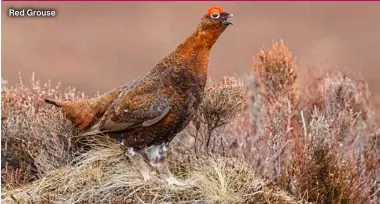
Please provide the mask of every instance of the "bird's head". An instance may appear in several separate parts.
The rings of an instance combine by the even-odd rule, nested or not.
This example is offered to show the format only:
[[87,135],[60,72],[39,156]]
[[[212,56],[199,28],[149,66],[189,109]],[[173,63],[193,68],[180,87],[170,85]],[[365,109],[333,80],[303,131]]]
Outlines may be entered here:
[[[209,8],[206,14],[202,17],[201,21],[198,25],[197,30],[190,36],[181,44],[176,49],[175,53],[182,52],[186,53],[190,55],[194,55],[194,52],[204,51],[203,47],[208,51],[210,51],[212,47],[219,37],[228,26],[234,24],[230,21],[233,17],[234,19],[234,15],[225,11],[222,7],[218,6],[214,6]],[[208,57],[208,55],[203,55]]]
[[233,25],[231,19],[234,18],[234,15],[225,11],[222,7],[218,6],[214,6],[210,8],[209,8],[206,15],[204,15],[199,26],[200,26],[201,30],[206,31],[223,32],[229,25]]

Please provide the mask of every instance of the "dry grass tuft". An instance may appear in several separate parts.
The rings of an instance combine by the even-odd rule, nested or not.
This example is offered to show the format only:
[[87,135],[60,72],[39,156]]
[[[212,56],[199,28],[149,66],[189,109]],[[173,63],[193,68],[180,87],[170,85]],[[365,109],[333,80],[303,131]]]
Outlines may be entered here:
[[[129,162],[121,145],[114,143],[102,143],[100,147],[96,147],[73,160],[70,165],[52,171],[41,179],[20,188],[3,192],[3,202],[37,202],[49,198],[51,203],[81,203],[85,202],[96,203],[166,203],[170,202],[183,203],[265,203],[273,201],[280,203],[296,203],[294,199],[285,193],[268,186],[267,182],[258,178],[244,162],[237,159],[215,156],[192,158],[181,164],[176,161],[170,162],[178,176],[189,178],[195,182],[189,186],[183,187],[170,187],[162,180],[155,176],[148,182],[144,182],[142,177]],[[174,168],[178,165],[182,166],[186,163],[186,171],[182,168]]]

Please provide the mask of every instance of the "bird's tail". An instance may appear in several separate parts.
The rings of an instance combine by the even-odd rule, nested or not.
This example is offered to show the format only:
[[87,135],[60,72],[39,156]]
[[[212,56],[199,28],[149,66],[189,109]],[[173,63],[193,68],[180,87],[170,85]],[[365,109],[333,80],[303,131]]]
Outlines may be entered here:
[[49,99],[44,99],[45,102],[53,105],[60,108],[66,118],[72,122],[76,127],[82,130],[88,128],[91,124],[93,120],[94,120],[97,113],[97,109],[94,109],[91,105],[84,101],[57,101]]
[[53,100],[49,99],[44,99],[45,102],[56,106],[59,107],[61,107],[61,105],[57,102]]

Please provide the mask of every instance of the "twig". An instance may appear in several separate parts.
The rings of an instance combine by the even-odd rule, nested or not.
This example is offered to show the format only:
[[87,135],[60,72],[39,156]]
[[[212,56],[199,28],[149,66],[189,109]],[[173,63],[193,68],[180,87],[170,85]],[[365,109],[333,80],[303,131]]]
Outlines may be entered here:
[[301,110],[302,124],[303,122],[304,135],[307,136],[307,129],[305,119],[304,120],[303,110]]

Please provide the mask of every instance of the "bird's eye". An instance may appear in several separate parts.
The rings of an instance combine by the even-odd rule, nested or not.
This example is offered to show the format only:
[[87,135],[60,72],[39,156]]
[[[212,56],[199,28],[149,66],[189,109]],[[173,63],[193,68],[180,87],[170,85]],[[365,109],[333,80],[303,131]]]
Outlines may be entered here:
[[220,16],[220,14],[218,13],[212,13],[211,16],[212,19],[218,19]]

